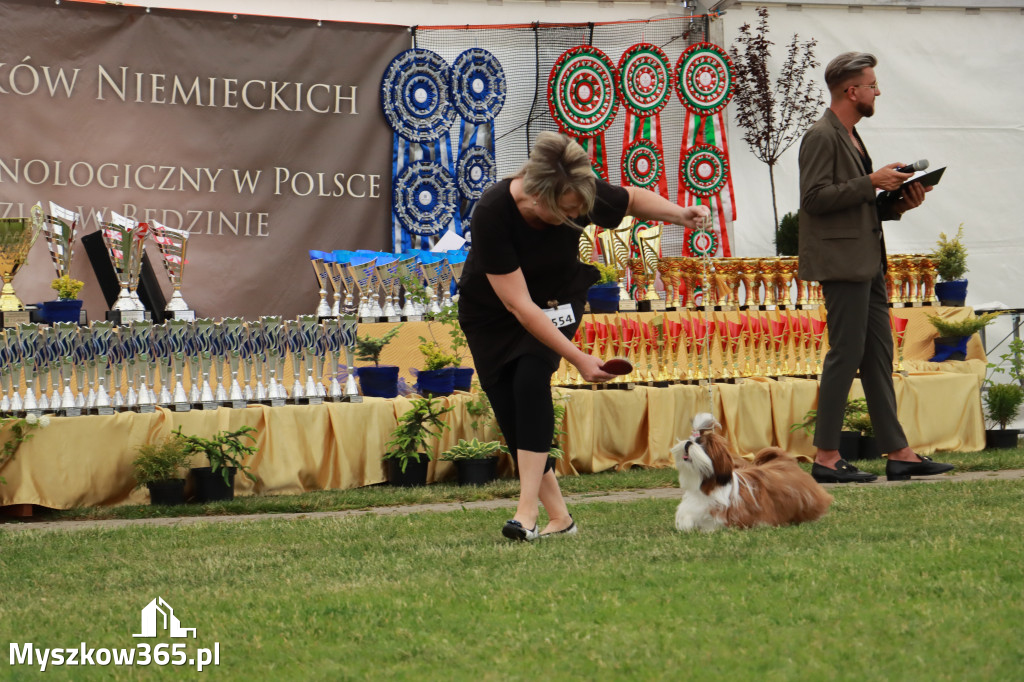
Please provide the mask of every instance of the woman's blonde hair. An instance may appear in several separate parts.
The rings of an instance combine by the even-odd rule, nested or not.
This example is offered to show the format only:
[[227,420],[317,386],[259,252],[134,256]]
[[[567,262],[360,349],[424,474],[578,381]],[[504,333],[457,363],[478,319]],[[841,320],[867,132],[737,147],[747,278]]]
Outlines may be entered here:
[[593,209],[596,193],[596,177],[592,169],[588,154],[577,142],[562,134],[546,131],[540,134],[531,150],[529,159],[516,176],[522,178],[523,192],[533,197],[562,222],[582,227],[571,218],[563,213],[559,206],[559,200],[567,191],[575,191],[582,199],[581,215],[588,215]]

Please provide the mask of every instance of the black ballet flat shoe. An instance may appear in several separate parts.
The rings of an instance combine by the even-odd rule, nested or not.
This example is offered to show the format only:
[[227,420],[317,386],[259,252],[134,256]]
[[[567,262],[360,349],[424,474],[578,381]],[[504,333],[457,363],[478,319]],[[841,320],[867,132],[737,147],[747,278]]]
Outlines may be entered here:
[[539,536],[536,525],[531,529],[527,529],[517,520],[513,519],[506,521],[502,529],[502,535],[510,540],[519,541],[531,541],[536,540]]
[[563,530],[546,533],[542,533],[538,536],[541,538],[548,538],[558,536],[566,536],[575,535],[578,533],[578,529],[570,514],[571,524]]
[[822,483],[865,483],[877,480],[877,475],[860,470],[843,459],[839,459],[834,470],[816,463],[812,465],[811,474],[815,481]]
[[896,460],[888,460],[886,466],[886,476],[889,481],[909,480],[913,476],[926,476],[944,473],[954,469],[954,464],[935,462],[928,457],[919,455],[922,461],[918,462],[911,462]]

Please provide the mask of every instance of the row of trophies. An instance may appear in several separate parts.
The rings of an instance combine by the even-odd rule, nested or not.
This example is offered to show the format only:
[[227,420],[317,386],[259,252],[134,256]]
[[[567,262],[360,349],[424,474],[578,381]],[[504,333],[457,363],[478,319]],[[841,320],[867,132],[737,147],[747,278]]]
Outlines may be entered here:
[[[226,407],[242,408],[249,404],[317,404],[325,400],[361,402],[353,367],[357,323],[355,315],[324,320],[312,315],[290,320],[269,316],[248,324],[240,318],[169,320],[158,326],[147,320],[119,326],[110,321],[95,321],[85,327],[74,323],[24,324],[0,332],[0,412],[21,414],[49,412],[67,416],[86,414],[110,414],[122,410],[150,412],[158,405],[177,411]],[[292,386],[286,387],[285,362],[290,355]]]
[[[580,259],[591,263],[598,249],[605,263],[619,271],[620,310],[629,311],[646,302],[654,310],[696,310],[706,304],[718,310],[814,309],[824,303],[820,283],[798,278],[798,257],[661,257],[662,224],[647,224],[628,217],[618,228],[600,229],[593,225],[585,229],[579,243]],[[894,307],[938,304],[934,289],[937,274],[934,259],[926,254],[888,255],[887,284],[890,304]],[[655,288],[656,277],[660,277],[665,297],[660,297]]]
[[[169,317],[191,320],[195,317],[180,293],[189,233],[154,222],[141,222],[111,212],[111,219],[107,222],[101,213],[97,213],[96,220],[119,284],[119,294],[107,318],[119,324],[145,319],[145,309],[137,293],[147,237],[151,234],[159,249],[173,292],[166,308]],[[38,203],[32,207],[30,217],[0,219],[0,276],[4,281],[0,302],[3,326],[12,327],[29,322],[30,316],[24,304],[15,293],[12,280],[27,259],[30,250],[41,233],[45,235],[57,277],[70,276],[75,241],[79,231],[80,214],[50,202],[50,213],[46,214]]]
[[[773,315],[712,313],[707,316],[683,313],[677,320],[663,315],[647,321],[618,316],[607,322],[586,319],[578,329],[573,341],[583,352],[604,358],[623,357],[632,361],[634,369],[630,374],[611,380],[609,387],[628,388],[638,383],[658,386],[674,383],[699,383],[711,380],[734,381],[749,377],[815,377],[821,374],[823,355],[827,347],[825,321],[809,311],[792,314],[784,311]],[[894,361],[894,371],[903,372],[903,348],[908,318],[891,315],[890,321],[898,356]],[[587,384],[569,363],[563,362],[554,382],[562,386],[577,387]]]
[[[462,273],[467,253],[460,250],[438,253],[416,250],[403,254],[368,251],[350,251],[338,250],[331,252],[311,250],[309,254],[319,285],[319,302],[316,313],[321,318],[335,317],[355,310],[361,322],[378,322],[421,321],[425,314],[436,314],[453,305],[452,292]],[[400,300],[401,289],[406,291],[404,305]],[[333,290],[333,300],[328,302],[328,289]],[[427,285],[420,295],[423,282]]]

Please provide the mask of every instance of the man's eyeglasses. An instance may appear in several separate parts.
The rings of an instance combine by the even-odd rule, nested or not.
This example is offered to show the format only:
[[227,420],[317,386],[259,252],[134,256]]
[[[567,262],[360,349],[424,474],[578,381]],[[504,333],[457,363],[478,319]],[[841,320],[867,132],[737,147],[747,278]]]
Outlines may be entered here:
[[879,92],[879,87],[877,82],[869,84],[863,84],[848,86],[847,90],[856,88],[861,87],[867,87]]

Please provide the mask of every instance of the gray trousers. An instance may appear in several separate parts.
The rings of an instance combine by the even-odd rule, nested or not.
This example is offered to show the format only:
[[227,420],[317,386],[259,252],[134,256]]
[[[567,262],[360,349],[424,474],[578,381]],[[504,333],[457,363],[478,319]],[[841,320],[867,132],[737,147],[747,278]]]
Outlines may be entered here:
[[830,347],[825,357],[819,391],[814,446],[824,450],[838,450],[845,406],[852,383],[858,369],[877,443],[882,452],[887,453],[907,446],[906,436],[897,418],[897,408],[892,378],[893,346],[884,276],[882,268],[872,280],[864,282],[822,282]]

